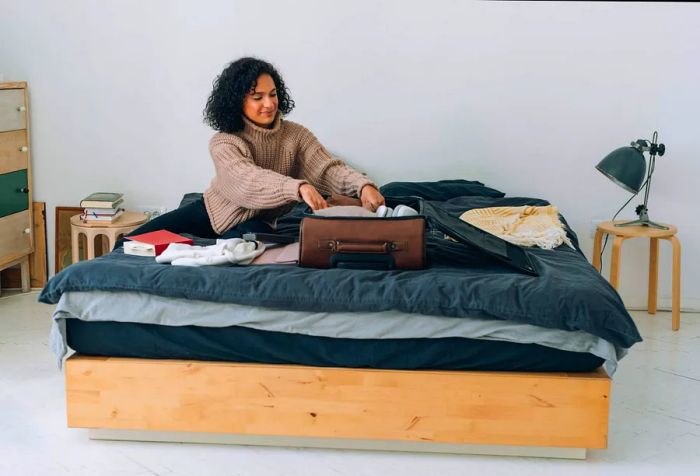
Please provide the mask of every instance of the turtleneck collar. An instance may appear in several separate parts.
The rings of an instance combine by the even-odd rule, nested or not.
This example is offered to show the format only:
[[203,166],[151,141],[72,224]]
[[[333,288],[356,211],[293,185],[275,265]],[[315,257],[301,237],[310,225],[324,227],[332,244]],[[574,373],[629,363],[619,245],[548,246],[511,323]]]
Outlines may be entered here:
[[281,130],[281,114],[279,110],[276,114],[274,121],[271,128],[263,127],[257,125],[246,117],[243,115],[244,127],[243,133],[256,139],[269,139]]

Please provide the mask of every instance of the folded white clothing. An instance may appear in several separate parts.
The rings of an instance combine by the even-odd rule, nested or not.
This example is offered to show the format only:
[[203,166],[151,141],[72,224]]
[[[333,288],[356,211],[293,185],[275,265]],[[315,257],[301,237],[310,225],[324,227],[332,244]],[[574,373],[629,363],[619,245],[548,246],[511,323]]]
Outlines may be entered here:
[[376,212],[376,216],[381,218],[390,217],[391,217],[393,212],[393,208],[388,207],[384,205],[380,205],[377,209]]
[[402,204],[398,204],[395,208],[388,207],[384,205],[380,205],[377,209],[376,214],[377,217],[393,218],[397,217],[410,216],[414,216],[418,215],[418,211],[408,206]]
[[170,244],[163,253],[155,258],[158,263],[169,263],[175,266],[196,266],[238,264],[246,265],[251,262],[265,250],[265,245],[258,241],[249,241],[238,238],[218,239],[215,245],[203,246],[174,243]]
[[394,209],[391,216],[393,217],[412,216],[418,216],[418,211],[408,206],[402,204],[398,204]]

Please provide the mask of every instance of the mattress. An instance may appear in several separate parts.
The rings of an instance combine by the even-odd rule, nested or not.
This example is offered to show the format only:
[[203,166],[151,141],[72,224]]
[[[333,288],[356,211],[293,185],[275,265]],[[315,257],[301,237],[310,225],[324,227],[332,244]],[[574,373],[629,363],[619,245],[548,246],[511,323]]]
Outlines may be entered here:
[[88,322],[77,319],[67,319],[66,324],[68,346],[83,355],[120,357],[268,363],[273,364],[297,364],[315,366],[415,370],[420,369],[518,371],[591,371],[601,366],[603,359],[589,353],[564,351],[540,345],[462,338],[355,339],[322,337],[260,330],[239,326],[222,327],[172,326],[126,322]]

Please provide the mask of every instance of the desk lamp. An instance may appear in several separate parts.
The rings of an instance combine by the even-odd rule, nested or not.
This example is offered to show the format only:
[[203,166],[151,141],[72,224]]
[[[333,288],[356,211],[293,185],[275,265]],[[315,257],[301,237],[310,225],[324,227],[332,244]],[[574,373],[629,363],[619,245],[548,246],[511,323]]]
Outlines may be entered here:
[[[630,146],[616,149],[610,153],[596,165],[597,169],[622,188],[636,195],[645,186],[644,201],[642,205],[637,206],[635,210],[639,218],[633,221],[615,224],[615,226],[647,226],[665,230],[669,228],[649,220],[647,205],[652,175],[654,171],[656,155],[663,156],[665,152],[665,145],[657,143],[658,134],[655,130],[651,141],[644,139],[633,141]],[[647,169],[643,152],[649,152],[649,165]],[[643,181],[646,173],[646,180]]]

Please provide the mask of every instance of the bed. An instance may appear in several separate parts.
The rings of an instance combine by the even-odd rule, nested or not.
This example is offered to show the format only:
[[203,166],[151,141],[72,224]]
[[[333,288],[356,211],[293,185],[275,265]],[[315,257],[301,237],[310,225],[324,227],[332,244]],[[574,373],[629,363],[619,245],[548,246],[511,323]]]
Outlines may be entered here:
[[[587,448],[606,448],[611,378],[620,359],[641,337],[616,292],[587,262],[570,231],[575,247],[528,251],[538,267],[539,277],[521,274],[433,231],[428,236],[430,266],[422,271],[314,270],[285,265],[188,268],[159,265],[149,258],[124,255],[120,250],[67,268],[50,280],[39,299],[56,305],[50,342],[61,365],[69,347],[77,352],[65,360],[68,426],[89,429],[95,438],[231,443],[583,457]],[[455,215],[472,208],[547,204],[541,199],[508,197],[477,182],[443,181],[427,183],[395,183],[382,188],[384,195],[419,195]],[[278,229],[287,233],[299,226],[300,213],[298,207],[278,222]]]

